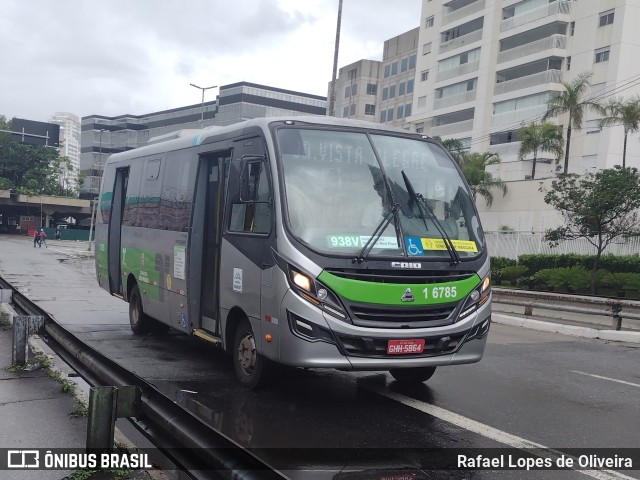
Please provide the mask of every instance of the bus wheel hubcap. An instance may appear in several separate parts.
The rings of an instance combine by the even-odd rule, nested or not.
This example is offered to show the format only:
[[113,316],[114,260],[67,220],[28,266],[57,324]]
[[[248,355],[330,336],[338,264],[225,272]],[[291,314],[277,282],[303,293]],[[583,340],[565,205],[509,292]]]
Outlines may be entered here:
[[256,358],[256,350],[254,338],[248,331],[242,338],[238,346],[238,358],[239,364],[244,374],[248,376],[253,374]]

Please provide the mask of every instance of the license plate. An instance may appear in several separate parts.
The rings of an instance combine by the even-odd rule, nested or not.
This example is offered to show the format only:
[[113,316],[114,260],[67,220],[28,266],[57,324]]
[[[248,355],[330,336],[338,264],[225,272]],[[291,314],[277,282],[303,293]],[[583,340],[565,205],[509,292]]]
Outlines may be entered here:
[[425,343],[424,339],[410,339],[406,340],[389,340],[387,348],[387,354],[417,354],[423,352]]

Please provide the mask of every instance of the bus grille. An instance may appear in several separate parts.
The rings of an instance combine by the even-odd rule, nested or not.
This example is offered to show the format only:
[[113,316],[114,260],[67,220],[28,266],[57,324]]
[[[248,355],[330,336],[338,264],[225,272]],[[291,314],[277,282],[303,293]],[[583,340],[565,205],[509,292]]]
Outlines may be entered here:
[[464,280],[477,274],[472,271],[456,271],[414,270],[406,269],[402,270],[374,269],[370,270],[358,269],[326,269],[327,272],[335,276],[348,279],[380,283],[411,284],[424,284],[441,283]]
[[354,337],[339,335],[338,338],[341,348],[345,351],[347,355],[356,356],[384,358],[418,358],[449,354],[456,352],[462,345],[468,332],[462,332],[443,337],[416,337],[425,339],[425,343],[423,352],[419,354],[413,354],[399,355],[387,354],[388,339]]
[[457,303],[432,306],[408,307],[394,307],[351,304],[349,307],[352,314],[352,320],[355,325],[363,327],[386,328],[421,328],[442,326],[452,324],[455,317],[452,315],[456,308]]

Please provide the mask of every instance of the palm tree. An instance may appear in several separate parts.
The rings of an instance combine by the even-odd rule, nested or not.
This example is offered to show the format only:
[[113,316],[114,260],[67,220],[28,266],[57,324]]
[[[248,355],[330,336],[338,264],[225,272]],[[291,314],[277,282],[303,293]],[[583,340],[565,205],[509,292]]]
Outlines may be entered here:
[[588,108],[597,108],[598,102],[583,97],[590,84],[590,78],[592,74],[589,72],[583,72],[575,79],[571,83],[563,82],[564,90],[557,95],[553,95],[547,102],[547,110],[542,119],[544,121],[551,117],[555,117],[566,113],[570,114],[568,122],[564,166],[564,173],[568,174],[568,162],[572,127],[578,129],[582,128],[583,118],[585,113]]
[[518,160],[523,161],[524,157],[532,153],[533,155],[533,164],[532,168],[531,179],[535,179],[535,175],[538,152],[551,152],[555,157],[557,162],[559,161],[563,151],[563,138],[561,129],[557,126],[549,122],[544,122],[540,124],[533,122],[529,125],[521,128],[518,133],[518,137],[521,142],[518,156]]
[[461,169],[466,179],[475,202],[477,194],[480,194],[484,199],[487,206],[491,206],[494,197],[492,191],[495,188],[501,189],[504,197],[507,191],[507,185],[501,180],[492,178],[490,173],[486,172],[486,166],[500,163],[499,155],[486,152],[484,153],[470,153],[464,154],[464,158],[461,167]]
[[621,124],[624,128],[624,141],[622,167],[626,168],[626,161],[627,139],[629,133],[637,132],[640,128],[640,96],[636,95],[625,101],[621,98],[614,98],[598,108],[603,117],[600,122],[601,127]]
[[440,136],[436,136],[432,138],[439,143],[449,152],[456,162],[460,165],[463,160],[465,147],[461,140],[453,138],[443,140]]

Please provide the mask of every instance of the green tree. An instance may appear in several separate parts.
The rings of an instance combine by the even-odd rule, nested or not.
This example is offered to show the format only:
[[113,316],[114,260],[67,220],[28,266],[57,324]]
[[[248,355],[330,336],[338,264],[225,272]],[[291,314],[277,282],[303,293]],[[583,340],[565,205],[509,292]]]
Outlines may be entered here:
[[625,101],[621,98],[614,98],[597,108],[603,116],[600,122],[600,127],[615,125],[623,125],[624,129],[624,140],[622,166],[624,169],[626,165],[627,137],[629,133],[637,132],[640,128],[640,96],[636,95]]
[[487,206],[491,206],[494,198],[491,190],[498,189],[502,190],[503,196],[507,193],[507,185],[501,180],[492,178],[490,173],[485,170],[487,166],[500,163],[499,157],[495,154],[486,152],[484,153],[468,153],[464,155],[461,169],[466,179],[475,202],[478,193],[483,197]]
[[[0,132],[0,189],[12,190],[18,193],[59,195],[61,191],[58,179],[60,170],[64,168],[65,163],[70,165],[70,161],[65,157],[60,157],[56,148],[24,144],[14,141],[11,134]],[[0,130],[11,130],[11,122],[6,120],[4,116],[0,115]],[[62,191],[62,195],[75,196],[75,192],[67,189]]]
[[461,165],[463,161],[465,153],[465,149],[464,145],[461,140],[452,138],[443,140],[440,136],[436,136],[432,138],[442,145],[452,156],[457,163]]
[[596,109],[599,103],[584,97],[590,83],[591,72],[585,72],[580,74],[577,78],[570,83],[563,81],[564,90],[558,94],[551,96],[547,103],[547,110],[543,117],[543,121],[547,120],[551,117],[555,117],[563,114],[568,113],[567,135],[566,142],[563,174],[568,174],[568,164],[571,136],[572,128],[579,129],[582,127],[584,115],[588,109]]
[[564,225],[546,232],[545,237],[552,245],[557,245],[562,241],[580,238],[584,238],[596,248],[596,254],[591,273],[591,293],[595,294],[596,276],[602,253],[611,242],[619,236],[638,233],[639,219],[637,210],[640,206],[640,176],[637,169],[616,167],[581,176],[562,174],[552,182],[551,189],[545,193],[544,201],[560,213],[564,221]]
[[521,128],[518,133],[518,137],[521,142],[518,158],[521,162],[526,155],[533,154],[531,179],[535,179],[535,175],[538,152],[548,152],[553,154],[557,162],[559,161],[563,151],[563,139],[561,129],[557,126],[548,122],[544,122],[539,125],[533,122],[529,125]]

